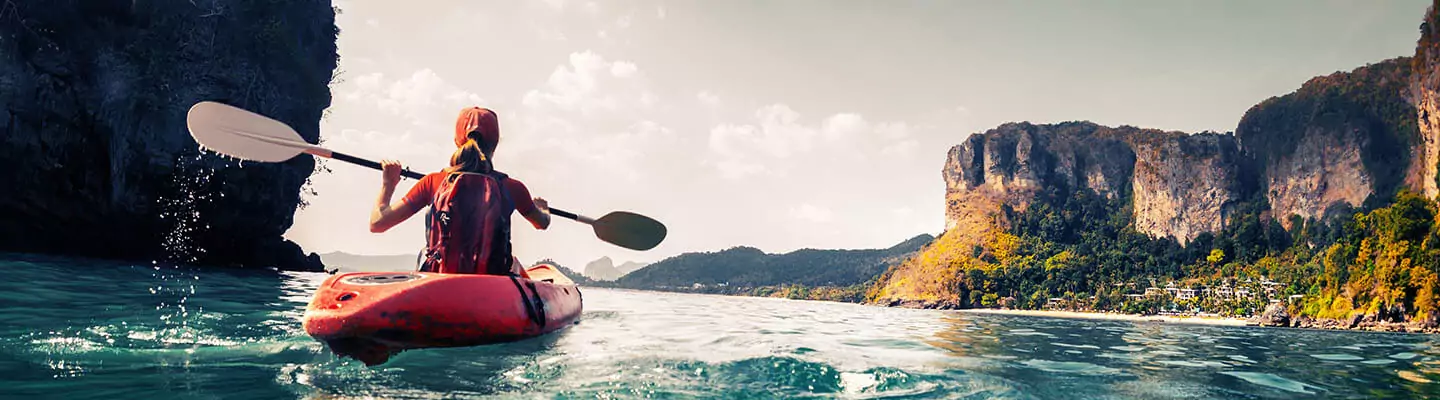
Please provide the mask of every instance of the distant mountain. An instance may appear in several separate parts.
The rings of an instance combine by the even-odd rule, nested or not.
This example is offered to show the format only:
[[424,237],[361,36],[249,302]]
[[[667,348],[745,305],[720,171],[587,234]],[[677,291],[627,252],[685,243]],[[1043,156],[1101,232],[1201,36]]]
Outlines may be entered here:
[[583,272],[585,276],[591,279],[603,281],[614,281],[630,273],[645,267],[647,264],[636,262],[626,262],[618,266],[614,265],[613,260],[608,257],[603,257],[587,264]]
[[359,255],[340,252],[334,252],[319,255],[327,270],[338,269],[342,272],[375,272],[398,271],[414,271],[416,267],[418,254],[384,255]]
[[612,281],[618,279],[623,275],[619,270],[614,267],[613,262],[609,257],[603,257],[587,264],[584,269],[583,273],[586,277],[597,280],[608,281]]
[[642,268],[646,267],[648,264],[637,262],[630,261],[632,262],[626,262],[620,265],[615,267],[619,271],[622,276],[633,272]]
[[688,287],[696,284],[707,285],[723,285],[731,287],[750,287],[792,285],[843,287],[865,283],[877,277],[889,267],[914,253],[934,239],[932,235],[922,234],[886,249],[850,250],[830,250],[804,249],[782,254],[768,254],[751,247],[737,247],[717,252],[687,253],[662,260],[623,276],[610,286],[640,289],[658,289]]

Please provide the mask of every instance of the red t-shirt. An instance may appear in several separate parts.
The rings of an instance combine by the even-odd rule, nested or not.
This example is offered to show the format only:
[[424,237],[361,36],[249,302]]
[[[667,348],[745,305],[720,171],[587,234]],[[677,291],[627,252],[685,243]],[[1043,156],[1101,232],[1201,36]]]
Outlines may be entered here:
[[[402,198],[402,206],[408,209],[410,213],[416,212],[431,204],[435,193],[438,189],[440,183],[448,173],[441,172],[427,174]],[[515,179],[507,177],[502,183],[505,190],[514,203],[516,209],[522,216],[534,213],[537,209],[527,188],[523,183]],[[534,220],[531,224],[540,227]]]

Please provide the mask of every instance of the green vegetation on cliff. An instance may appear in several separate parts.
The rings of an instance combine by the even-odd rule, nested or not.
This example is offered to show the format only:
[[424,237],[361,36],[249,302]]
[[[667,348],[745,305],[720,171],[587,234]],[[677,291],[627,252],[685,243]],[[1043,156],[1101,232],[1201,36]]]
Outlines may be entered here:
[[[1436,223],[1437,203],[1403,189],[1388,206],[1330,221],[1294,221],[1297,228],[1287,232],[1276,221],[1264,217],[1259,200],[1240,207],[1222,232],[1202,235],[1185,248],[1169,238],[1155,239],[1134,231],[1120,200],[1105,200],[1083,190],[1061,197],[1055,191],[1040,197],[1025,211],[1006,210],[1009,229],[992,231],[985,244],[966,249],[943,247],[943,238],[920,255],[942,250],[961,253],[951,259],[951,304],[938,297],[918,300],[941,300],[936,306],[1042,308],[1056,299],[1063,299],[1070,308],[1154,312],[1167,306],[1186,309],[1151,297],[1133,297],[1172,280],[1183,287],[1215,288],[1235,282],[1268,278],[1284,285],[1269,296],[1280,300],[1296,294],[1303,297],[1289,303],[1297,314],[1319,318],[1345,319],[1364,314],[1383,321],[1432,320],[1440,303],[1440,224]],[[1228,304],[1207,304],[1200,309],[1224,314],[1249,315],[1261,311],[1258,291],[1255,297]],[[887,301],[886,282],[893,282],[893,270],[869,293],[869,301]],[[911,276],[904,279],[930,278],[923,276]]]
[[1440,270],[1440,232],[1436,223],[1437,203],[1404,190],[1393,204],[1367,213],[1356,213],[1351,220],[1341,221],[1335,232],[1339,239],[1327,246],[1318,246],[1313,250],[1300,248],[1297,257],[1308,258],[1308,272],[1318,272],[1310,282],[1302,314],[1325,318],[1343,319],[1359,314],[1377,316],[1381,319],[1399,319],[1407,317],[1434,321],[1437,304],[1437,274]]
[[[1125,295],[1144,290],[1155,282],[1194,280],[1222,270],[1236,277],[1235,263],[1251,262],[1289,247],[1292,238],[1275,221],[1262,221],[1253,206],[1241,206],[1232,216],[1227,229],[1218,234],[1202,233],[1185,248],[1172,238],[1153,238],[1135,230],[1127,198],[1107,199],[1088,189],[1069,191],[1056,187],[1041,192],[1023,212],[1005,205],[999,218],[1008,228],[990,230],[980,244],[966,246],[941,239],[921,254],[949,253],[954,279],[948,283],[949,301],[943,295],[919,300],[939,301],[941,307],[994,307],[1007,298],[1005,306],[1019,308],[1042,308],[1051,298],[1078,299],[1088,302],[1084,308],[1105,309],[1116,308]],[[889,299],[896,283],[889,274],[869,295],[871,302]],[[936,279],[914,273],[909,279]]]

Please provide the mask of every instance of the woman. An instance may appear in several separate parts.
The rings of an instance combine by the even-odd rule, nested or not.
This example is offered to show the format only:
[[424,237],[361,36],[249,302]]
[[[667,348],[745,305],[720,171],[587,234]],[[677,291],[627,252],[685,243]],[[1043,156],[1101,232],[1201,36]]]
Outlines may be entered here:
[[524,270],[510,251],[509,216],[517,210],[537,229],[545,230],[550,222],[548,203],[542,198],[531,198],[528,189],[523,183],[493,170],[493,155],[499,140],[498,119],[492,110],[477,107],[463,109],[457,120],[455,142],[458,148],[452,155],[450,166],[442,171],[426,175],[404,196],[399,204],[391,206],[391,199],[401,176],[402,166],[392,159],[382,162],[382,189],[370,222],[370,232],[381,233],[407,219],[426,206],[432,207],[427,216],[427,246],[421,271],[447,273],[480,273],[524,275]]

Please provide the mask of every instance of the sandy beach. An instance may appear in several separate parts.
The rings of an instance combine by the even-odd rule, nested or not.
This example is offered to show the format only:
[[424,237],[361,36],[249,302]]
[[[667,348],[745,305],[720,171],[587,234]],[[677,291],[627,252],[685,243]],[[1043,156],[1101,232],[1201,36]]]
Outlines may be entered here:
[[1062,311],[1032,310],[974,309],[956,310],[963,313],[1012,315],[1080,319],[1128,321],[1137,322],[1153,322],[1229,326],[1247,326],[1246,319],[1223,317],[1179,316],[1143,316],[1131,314],[1115,313],[1082,312]]

